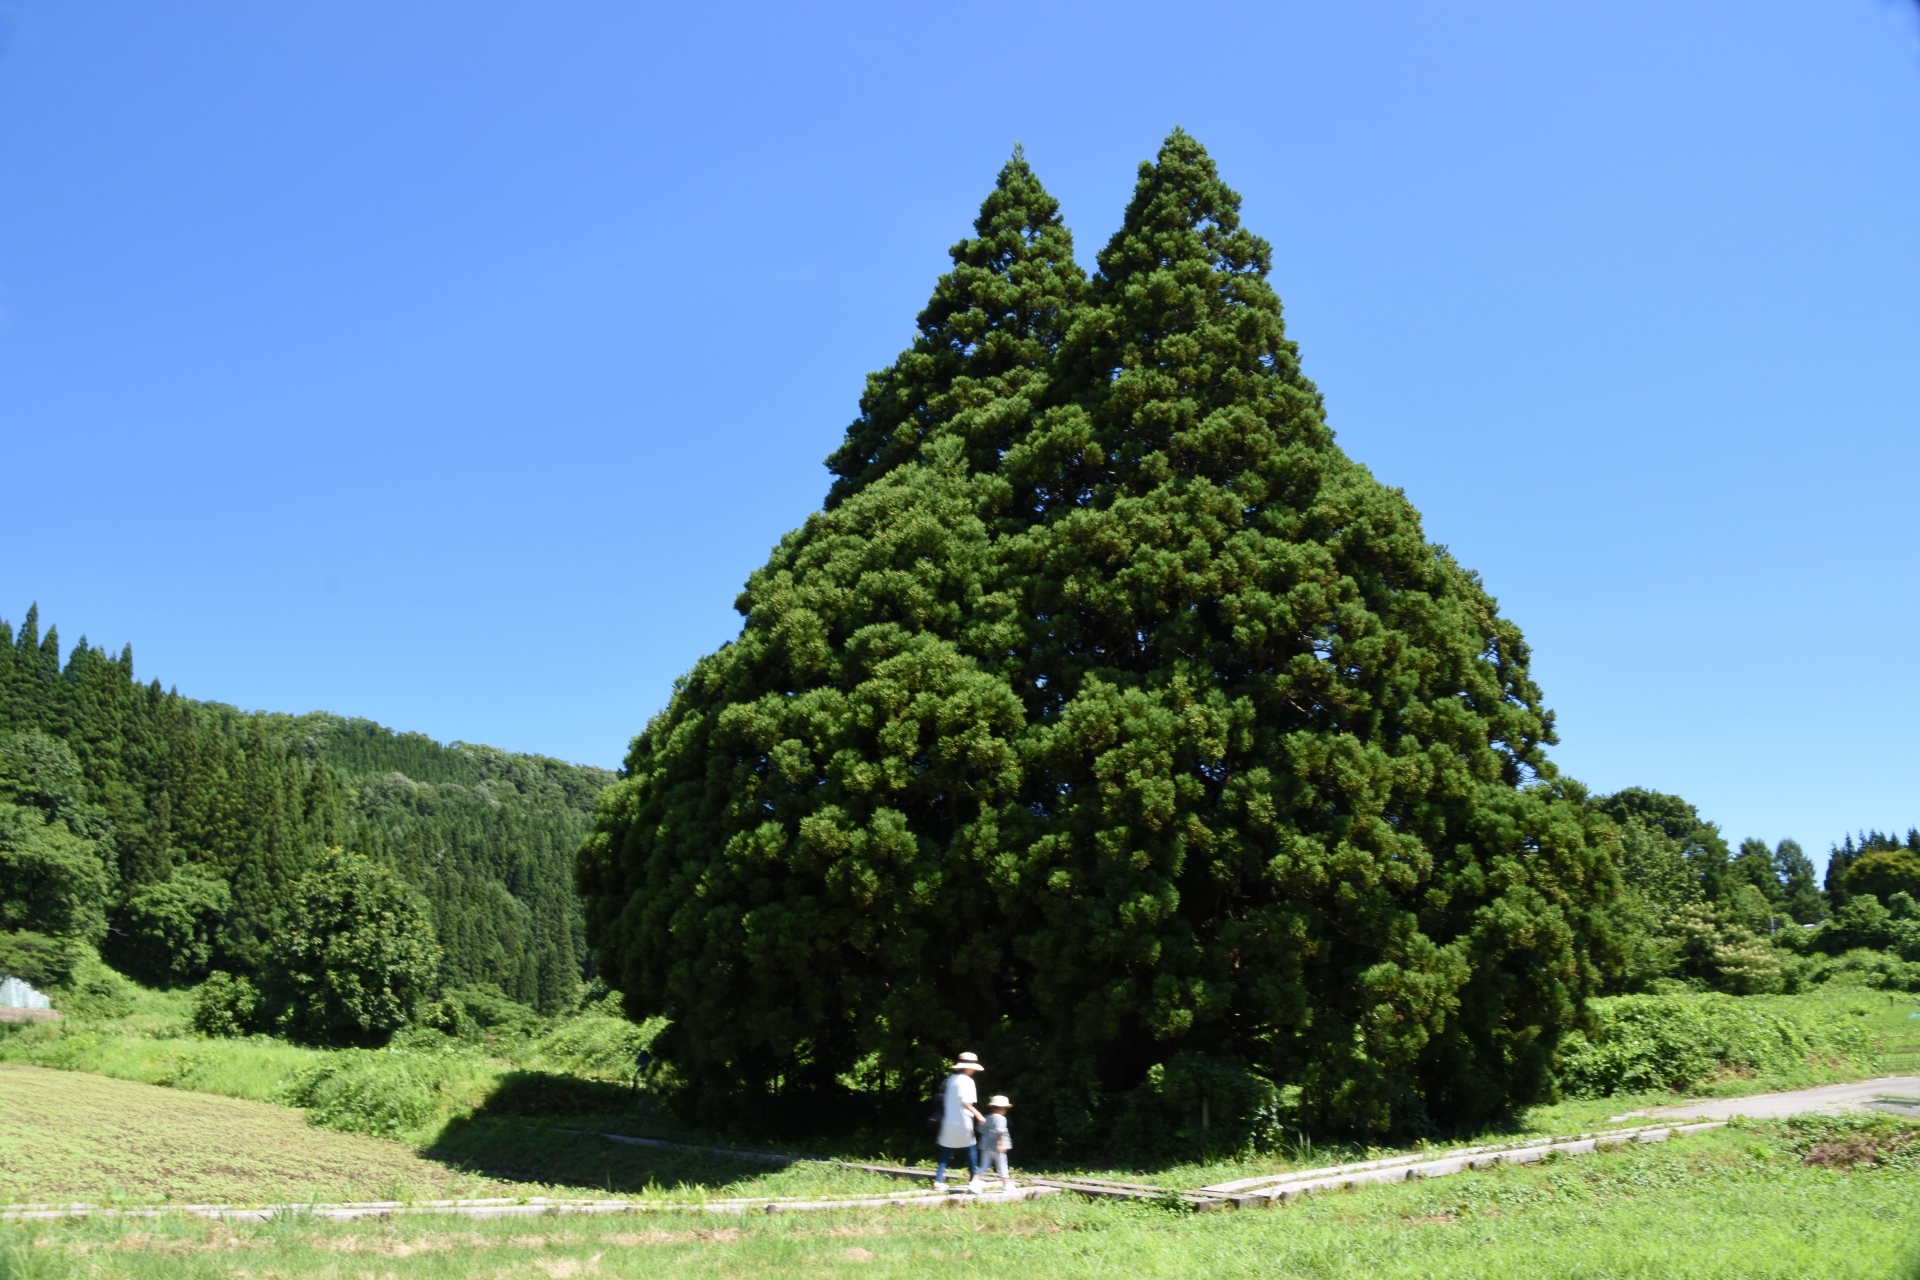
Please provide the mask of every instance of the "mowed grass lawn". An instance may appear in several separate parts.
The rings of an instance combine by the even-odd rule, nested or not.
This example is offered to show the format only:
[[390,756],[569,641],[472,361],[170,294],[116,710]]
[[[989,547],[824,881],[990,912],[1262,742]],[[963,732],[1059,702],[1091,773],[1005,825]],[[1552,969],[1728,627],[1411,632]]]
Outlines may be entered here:
[[720,1218],[659,1212],[609,1218],[552,1218],[483,1222],[412,1218],[328,1225],[296,1217],[260,1225],[213,1224],[180,1216],[141,1222],[76,1221],[0,1227],[6,1253],[0,1271],[16,1277],[394,1277],[731,1277],[746,1276],[1189,1277],[1490,1278],[1629,1277],[1667,1280],[1825,1277],[1894,1280],[1920,1279],[1920,1176],[1906,1159],[1860,1168],[1803,1164],[1807,1143],[1782,1124],[1758,1124],[1544,1164],[1324,1195],[1281,1208],[1201,1215],[1160,1207],[1087,1203],[1064,1195],[1031,1204]]

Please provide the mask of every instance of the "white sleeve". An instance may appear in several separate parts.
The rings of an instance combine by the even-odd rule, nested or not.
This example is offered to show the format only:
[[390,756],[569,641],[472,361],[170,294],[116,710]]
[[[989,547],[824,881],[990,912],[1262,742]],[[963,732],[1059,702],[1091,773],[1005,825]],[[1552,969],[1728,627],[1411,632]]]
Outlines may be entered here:
[[977,1101],[977,1091],[974,1082],[970,1076],[961,1073],[958,1077],[960,1100],[964,1105],[975,1105]]

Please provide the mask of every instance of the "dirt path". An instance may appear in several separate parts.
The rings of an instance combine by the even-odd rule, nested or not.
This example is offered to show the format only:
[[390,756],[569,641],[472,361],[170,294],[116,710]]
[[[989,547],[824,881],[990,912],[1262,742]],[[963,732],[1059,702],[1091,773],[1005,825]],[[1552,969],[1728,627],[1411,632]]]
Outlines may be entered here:
[[[1672,1118],[1728,1119],[1738,1115],[1753,1118],[1779,1118],[1808,1112],[1835,1113],[1876,1109],[1873,1104],[1880,1099],[1905,1099],[1920,1108],[1920,1078],[1909,1076],[1889,1076],[1873,1080],[1825,1086],[1797,1091],[1708,1100],[1654,1108],[1629,1114],[1657,1119]],[[1612,1117],[1618,1121],[1628,1117]]]

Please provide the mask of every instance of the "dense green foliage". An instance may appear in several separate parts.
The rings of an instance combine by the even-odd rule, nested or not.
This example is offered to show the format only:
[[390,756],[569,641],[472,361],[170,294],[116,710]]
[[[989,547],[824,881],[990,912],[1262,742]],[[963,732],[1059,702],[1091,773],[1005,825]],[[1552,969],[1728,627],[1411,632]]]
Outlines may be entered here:
[[1550,1093],[1554,1052],[1606,963],[1604,905],[1613,893],[1612,828],[1546,760],[1553,727],[1527,671],[1528,648],[1472,574],[1425,540],[1412,505],[1339,452],[1266,280],[1272,251],[1238,223],[1238,202],[1194,140],[1177,131],[1142,172],[1123,225],[1084,280],[1053,202],[1016,155],[936,289],[912,349],[869,382],[826,508],[788,537],[746,585],[740,638],[698,664],[634,745],[580,864],[595,954],[633,1013],[672,1017],[658,1045],[690,1111],[714,1121],[827,1121],[847,1105],[916,1099],[955,1047],[980,1049],[1052,1141],[1084,1146],[1112,1139],[1101,1117],[1143,1107],[1177,1128],[1204,1102],[1222,1125],[1283,1094],[1297,1119],[1369,1131],[1463,1125]]
[[1796,842],[1784,839],[1771,851],[1763,841],[1748,839],[1733,854],[1717,828],[1681,797],[1633,787],[1591,802],[1617,825],[1621,841],[1623,893],[1612,914],[1622,962],[1609,976],[1615,990],[1641,990],[1659,979],[1678,979],[1733,994],[1780,992],[1791,984],[1780,953],[1770,942],[1784,929],[1797,935],[1797,924],[1818,921],[1824,914],[1809,860]]
[[418,734],[394,734],[369,722],[300,718],[316,752],[336,769],[350,790],[346,845],[397,869],[431,904],[436,931],[445,950],[442,973],[450,984],[493,983],[513,998],[551,1015],[570,1007],[584,972],[587,954],[580,905],[573,887],[573,861],[590,825],[594,800],[613,775],[607,771],[470,744],[443,747]]
[[329,1055],[300,1072],[281,1095],[288,1104],[306,1109],[311,1122],[347,1132],[359,1132],[385,1137],[399,1137],[421,1128],[436,1115],[437,1101],[434,1076],[425,1064],[408,1056],[361,1051]]
[[119,914],[120,932],[115,953],[132,972],[182,982],[209,971],[214,962],[221,924],[232,915],[233,899],[230,889],[210,868],[193,862],[175,867],[168,878],[137,884],[125,894]]
[[1871,895],[1884,900],[1896,894],[1920,895],[1920,853],[1904,848],[1897,850],[1875,850],[1864,853],[1846,870],[1845,883],[1849,896]]
[[1591,800],[1592,807],[1616,822],[1620,839],[1623,892],[1611,911],[1619,962],[1608,974],[1611,992],[1663,990],[1674,985],[1744,995],[1803,991],[1830,980],[1901,990],[1920,989],[1920,909],[1913,904],[1920,887],[1920,834],[1911,834],[1906,844],[1874,831],[1833,851],[1825,895],[1816,887],[1812,863],[1797,843],[1786,839],[1771,849],[1761,840],[1748,839],[1732,854],[1717,828],[1680,797],[1636,788]]
[[30,930],[97,941],[104,935],[113,877],[103,842],[106,825],[96,809],[86,804],[78,761],[62,743],[36,730],[0,736],[0,930]]
[[1860,1019],[1845,1013],[1821,1018],[1812,1010],[1711,994],[1630,995],[1595,1001],[1596,1026],[1587,1037],[1572,1041],[1564,1068],[1565,1085],[1570,1095],[1591,1097],[1664,1090],[1684,1092],[1736,1072],[1766,1077],[1772,1088],[1800,1087],[1833,1078],[1876,1074],[1875,1048]]
[[[1908,852],[1920,858],[1920,828],[1910,828],[1903,842],[1897,835],[1873,830],[1863,832],[1857,837],[1849,835],[1831,850],[1824,880],[1826,896],[1835,909],[1844,905],[1856,890],[1851,885],[1850,874],[1855,863],[1869,855]],[[1904,886],[1884,886],[1890,891]]]
[[327,715],[250,715],[134,682],[131,649],[113,656],[82,641],[62,660],[56,631],[40,632],[37,611],[30,608],[18,632],[0,622],[0,868],[0,929],[95,941],[114,964],[149,981],[195,982],[216,968],[237,976],[258,975],[301,878],[329,846],[345,846],[394,868],[426,898],[451,983],[494,983],[509,996],[552,1013],[571,1006],[586,957],[581,915],[570,885],[573,855],[588,828],[594,796],[612,776],[604,771],[387,730],[370,722]]
[[301,879],[276,932],[264,973],[265,1009],[277,1027],[309,1039],[349,1043],[378,1042],[405,1024],[436,983],[440,954],[423,902],[394,872],[358,854],[331,849]]
[[257,1025],[261,1011],[260,993],[254,983],[245,976],[236,977],[216,969],[195,989],[190,1023],[193,1029],[209,1036],[232,1037],[246,1034]]

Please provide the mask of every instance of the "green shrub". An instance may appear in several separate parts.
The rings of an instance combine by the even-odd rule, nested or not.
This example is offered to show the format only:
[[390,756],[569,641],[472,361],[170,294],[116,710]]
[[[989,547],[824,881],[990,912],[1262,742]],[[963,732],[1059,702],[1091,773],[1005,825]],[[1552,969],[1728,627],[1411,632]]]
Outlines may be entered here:
[[548,1021],[532,1008],[510,998],[494,983],[479,983],[448,989],[422,1011],[422,1022],[448,1035],[483,1044],[526,1041],[537,1037],[548,1027]]
[[638,1025],[624,1019],[591,1012],[564,1022],[534,1044],[526,1062],[531,1066],[587,1078],[625,1083],[633,1079],[636,1056],[647,1048],[665,1024],[665,1019],[653,1019]]
[[1920,962],[1920,902],[1916,902],[1913,896],[1903,891],[1894,893],[1887,899],[1889,919],[1887,923],[1887,947],[1904,960]]
[[1112,1156],[1123,1159],[1147,1154],[1162,1156],[1242,1151],[1267,1146],[1281,1129],[1281,1090],[1239,1062],[1183,1053],[1151,1068],[1143,1085],[1132,1092],[1114,1122],[1109,1137]]
[[309,1122],[338,1130],[396,1138],[425,1126],[438,1111],[438,1081],[422,1060],[411,1055],[374,1051],[345,1050],[331,1053],[298,1074],[284,1092],[283,1101],[307,1111]]
[[233,897],[227,883],[205,868],[189,865],[175,869],[169,879],[142,884],[131,891],[117,914],[114,958],[132,973],[153,982],[177,982],[191,980],[205,975],[215,949],[215,937],[220,923],[232,909]]
[[0,927],[77,935],[97,942],[106,932],[105,910],[113,878],[97,842],[76,834],[58,819],[49,820],[37,808],[0,801]]
[[196,991],[190,1021],[193,1028],[205,1035],[230,1037],[245,1034],[254,1024],[259,1004],[259,995],[252,982],[244,976],[234,977],[216,969]]
[[1812,1064],[1842,1060],[1872,1070],[1872,1047],[1860,1029],[1840,1024],[1818,1025],[1750,1000],[1708,992],[1700,995],[1631,995],[1595,1000],[1591,1005],[1601,1024],[1590,1038],[1571,1038],[1562,1061],[1561,1080],[1567,1093],[1577,1098],[1659,1090],[1684,1090],[1729,1074],[1758,1074],[1789,1079],[1806,1073]]
[[1810,972],[1812,982],[1845,985],[1856,984],[1889,991],[1920,991],[1920,965],[1904,960],[1889,952],[1864,948],[1856,948],[1836,957],[1822,957],[1813,962]]
[[299,882],[285,924],[274,936],[265,983],[283,1031],[324,1043],[379,1043],[406,1023],[419,1000],[431,990],[440,954],[423,899],[392,871],[362,856],[334,848]]
[[1890,930],[1893,920],[1891,912],[1872,894],[1861,894],[1853,897],[1843,906],[1815,933],[1814,944],[1819,950],[1835,955],[1860,948],[1877,949],[1886,947],[1892,940]]

